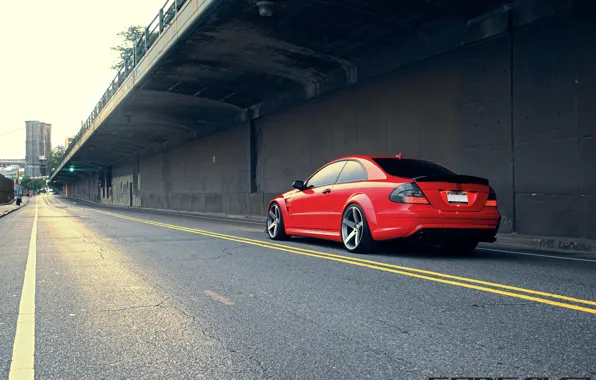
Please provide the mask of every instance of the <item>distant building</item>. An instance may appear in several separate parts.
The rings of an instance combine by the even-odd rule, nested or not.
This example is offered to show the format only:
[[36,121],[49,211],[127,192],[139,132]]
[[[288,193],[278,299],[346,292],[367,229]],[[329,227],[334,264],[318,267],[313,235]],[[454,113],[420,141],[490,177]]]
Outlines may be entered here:
[[36,177],[49,174],[50,173],[46,173],[45,162],[46,157],[50,156],[51,152],[51,124],[47,124],[39,121],[26,121],[26,147],[25,170],[25,174],[30,177]]
[[10,179],[17,179],[17,177],[21,177],[24,176],[24,169],[20,167],[17,165],[11,165],[0,169],[0,175],[2,175]]
[[10,201],[14,198],[14,181],[7,178],[1,175],[0,176],[0,204],[6,203]]
[[69,145],[71,144],[74,139],[74,136],[69,136],[65,138],[64,148],[65,150],[68,149]]

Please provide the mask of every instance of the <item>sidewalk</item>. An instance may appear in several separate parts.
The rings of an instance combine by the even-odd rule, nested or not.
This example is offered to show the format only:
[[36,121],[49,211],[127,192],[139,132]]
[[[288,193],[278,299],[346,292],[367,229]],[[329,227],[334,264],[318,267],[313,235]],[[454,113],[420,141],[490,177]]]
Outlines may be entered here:
[[496,244],[504,246],[523,247],[532,248],[542,250],[561,252],[561,251],[568,252],[596,253],[596,241],[590,240],[556,237],[529,236],[514,234],[498,234]]
[[0,218],[1,218],[23,207],[28,204],[29,200],[29,198],[27,197],[23,197],[22,200],[21,206],[17,206],[15,201],[9,204],[1,205],[0,206]]
[[[498,247],[526,248],[563,253],[596,253],[596,241],[579,239],[556,237],[544,237],[520,235],[514,233],[512,234],[497,234],[497,240],[494,244],[481,244],[485,247]],[[266,220],[266,216],[244,215],[232,215],[220,213],[210,213],[179,210],[173,210],[149,208],[114,205],[98,203],[78,198],[70,197],[70,199],[90,204],[109,207],[119,209],[131,209],[139,211],[160,213],[167,214],[184,215],[227,220],[244,221],[264,224]]]

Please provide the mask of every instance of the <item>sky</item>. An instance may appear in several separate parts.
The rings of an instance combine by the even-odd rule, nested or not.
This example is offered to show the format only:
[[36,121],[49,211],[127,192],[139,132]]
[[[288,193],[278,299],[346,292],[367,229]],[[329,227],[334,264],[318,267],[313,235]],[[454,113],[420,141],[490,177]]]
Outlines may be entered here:
[[79,0],[29,0],[25,1],[3,1],[0,5],[0,133],[0,158],[25,158],[25,120],[35,120],[52,124],[52,146],[63,145],[65,137],[77,134],[82,121],[86,119],[116,74],[110,67],[117,56],[109,48],[120,43],[117,33],[132,25],[148,25],[158,13],[167,0],[103,0],[99,1]]

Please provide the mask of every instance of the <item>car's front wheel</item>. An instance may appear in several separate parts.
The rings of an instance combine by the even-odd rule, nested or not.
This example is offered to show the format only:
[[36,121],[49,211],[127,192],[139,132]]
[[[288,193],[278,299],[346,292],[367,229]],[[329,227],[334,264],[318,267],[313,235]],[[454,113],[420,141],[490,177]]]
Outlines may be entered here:
[[282,212],[278,203],[272,203],[268,210],[268,214],[266,224],[267,232],[269,236],[272,240],[283,240],[287,238],[284,225]]
[[362,253],[370,251],[374,248],[374,242],[363,210],[356,204],[350,204],[344,211],[342,216],[341,233],[341,237],[345,248],[351,252]]

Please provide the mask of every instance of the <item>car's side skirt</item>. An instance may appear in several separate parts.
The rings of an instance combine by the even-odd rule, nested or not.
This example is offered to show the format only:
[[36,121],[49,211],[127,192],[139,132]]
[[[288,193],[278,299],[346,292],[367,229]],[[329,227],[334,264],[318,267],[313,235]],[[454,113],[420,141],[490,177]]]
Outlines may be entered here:
[[316,238],[341,242],[340,231],[321,230],[317,230],[300,228],[286,228],[286,234],[290,235]]

